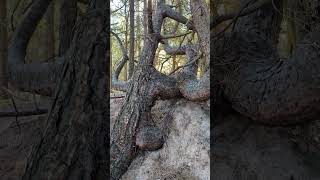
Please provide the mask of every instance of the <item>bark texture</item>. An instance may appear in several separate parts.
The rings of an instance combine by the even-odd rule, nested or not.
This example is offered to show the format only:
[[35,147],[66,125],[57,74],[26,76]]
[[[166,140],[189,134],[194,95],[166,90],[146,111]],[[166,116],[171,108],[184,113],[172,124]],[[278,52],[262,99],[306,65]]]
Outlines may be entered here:
[[63,0],[60,7],[60,22],[59,33],[60,37],[59,54],[60,56],[64,55],[69,48],[73,37],[74,27],[76,22],[77,16],[77,0]]
[[82,179],[86,180],[99,179],[107,179],[109,159],[108,154],[108,114],[109,104],[106,100],[106,93],[108,86],[108,69],[109,59],[106,27],[108,27],[108,21],[106,13],[109,3],[104,1],[91,1],[88,16],[81,20],[81,23],[77,26],[74,38],[62,70],[62,76],[58,86],[51,110],[48,116],[45,132],[39,144],[35,146],[31,154],[23,179],[37,180],[48,179],[66,179],[75,180]]
[[[163,142],[155,125],[152,117],[150,113],[156,99],[160,98],[164,99],[181,97],[181,95],[188,96],[197,100],[208,99],[208,93],[203,98],[193,97],[203,93],[197,94],[200,86],[191,86],[196,92],[196,94],[191,94],[192,90],[185,93],[178,87],[182,87],[181,83],[186,82],[184,78],[176,79],[160,73],[153,67],[155,56],[159,42],[163,42],[160,34],[164,18],[171,18],[181,23],[185,24],[192,30],[192,26],[186,18],[172,9],[172,8],[165,4],[163,0],[160,0],[151,7],[151,1],[148,2],[148,33],[145,38],[144,45],[139,63],[136,67],[133,75],[127,87],[125,102],[120,111],[115,121],[112,132],[111,139],[111,179],[115,180],[120,178],[126,171],[134,158],[144,149],[156,149],[160,147]],[[193,49],[194,45],[182,48],[183,53],[187,55],[191,63],[194,64],[196,55]],[[153,133],[156,137],[152,143],[141,144],[141,139],[148,139],[140,136],[147,133],[151,138]],[[189,73],[190,77],[195,77],[195,66],[191,66],[187,68],[183,72]],[[186,86],[199,81],[195,78],[184,85]],[[209,90],[209,85],[207,85],[205,90]],[[183,73],[179,76],[183,78]],[[169,47],[168,49],[177,49]],[[155,130],[153,132],[149,129]]]

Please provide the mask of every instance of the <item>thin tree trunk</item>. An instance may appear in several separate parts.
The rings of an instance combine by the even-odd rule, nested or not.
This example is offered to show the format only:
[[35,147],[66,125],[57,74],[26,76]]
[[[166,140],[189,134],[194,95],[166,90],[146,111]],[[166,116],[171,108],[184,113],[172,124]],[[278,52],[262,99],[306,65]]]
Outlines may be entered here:
[[135,19],[134,2],[136,0],[129,0],[129,5],[130,17],[130,43],[129,60],[129,77],[130,79],[132,75],[134,70],[134,59],[135,51],[134,53],[135,39],[135,28],[134,17]]
[[47,42],[46,44],[47,58],[51,58],[54,57],[55,53],[55,43],[54,26],[54,2],[52,2],[48,8],[46,16],[46,20],[47,30],[46,34]]
[[7,68],[7,50],[8,46],[7,33],[7,7],[6,0],[1,0],[0,5],[0,97],[5,97],[6,93],[6,92],[2,90],[2,88],[6,88],[8,87]]
[[[127,6],[127,4],[125,4],[125,48],[127,52],[128,50],[128,34],[129,20],[128,22],[129,16],[129,12]],[[123,70],[124,78],[125,82],[128,78],[128,61],[124,66]]]
[[136,39],[137,39],[136,48],[137,53],[136,54],[139,60],[141,53],[141,24],[140,9],[140,1],[135,2],[138,3],[135,5],[137,5],[136,9],[137,13],[136,18],[136,28],[137,26],[136,30],[137,28]]
[[145,41],[147,35],[148,29],[148,25],[147,21],[148,23],[147,12],[147,0],[144,0],[143,3],[143,22],[144,36],[143,35],[144,39],[143,37],[144,41]]

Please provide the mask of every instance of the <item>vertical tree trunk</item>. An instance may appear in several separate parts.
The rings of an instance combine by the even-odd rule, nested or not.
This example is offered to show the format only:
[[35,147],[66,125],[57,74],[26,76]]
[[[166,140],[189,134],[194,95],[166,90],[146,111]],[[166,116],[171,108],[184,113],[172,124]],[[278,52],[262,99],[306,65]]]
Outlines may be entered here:
[[141,54],[141,21],[140,17],[141,19],[140,14],[140,1],[138,0],[136,6],[137,4],[136,9],[137,13],[136,18],[136,28],[137,26],[136,30],[137,28],[136,37],[137,40],[136,47],[137,54],[138,60]]
[[55,43],[54,26],[54,2],[52,2],[48,8],[46,17],[47,31],[46,36],[47,34],[47,45],[46,49],[47,53],[47,58],[51,58],[54,57],[55,53]]
[[[129,20],[128,22],[129,16],[129,12],[127,7],[127,3],[125,2],[126,3],[125,6],[125,48],[127,52],[128,50],[128,32]],[[128,62],[124,65],[123,72],[124,80],[127,80],[128,78]]]
[[146,32],[148,32],[147,28],[148,29],[147,19],[148,21],[147,14],[147,0],[144,0],[143,3],[143,23],[144,35],[144,39],[143,37],[144,41],[145,41],[147,34]]
[[135,15],[134,8],[134,0],[130,0],[129,3],[130,18],[130,43],[129,60],[129,77],[131,77],[133,73],[134,69],[134,55],[135,55],[134,51],[135,39],[134,38],[135,34],[135,26],[134,19]]
[[7,73],[7,50],[8,46],[7,33],[7,17],[6,12],[7,14],[7,9],[6,0],[1,0],[0,5],[0,98],[1,96],[5,97],[5,91],[2,91],[1,87],[7,88],[8,84]]
[[75,25],[77,17],[77,0],[62,0],[62,2],[60,8],[60,21],[59,34],[60,40],[59,51],[59,55],[63,55],[67,51],[70,46],[72,39]]

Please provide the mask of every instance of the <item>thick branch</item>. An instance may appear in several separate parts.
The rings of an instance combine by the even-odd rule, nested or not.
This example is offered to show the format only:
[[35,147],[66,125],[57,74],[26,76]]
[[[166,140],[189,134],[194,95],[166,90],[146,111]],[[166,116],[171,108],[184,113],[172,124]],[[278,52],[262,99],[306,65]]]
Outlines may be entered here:
[[28,110],[16,112],[15,111],[7,112],[0,112],[0,117],[11,117],[26,116],[40,115],[48,113],[48,110],[46,109],[39,109],[37,110]]
[[14,85],[18,89],[27,91],[40,93],[46,95],[51,95],[55,86],[58,76],[60,70],[62,65],[63,58],[58,58],[57,62],[51,63],[38,63],[24,64],[26,53],[27,46],[30,39],[35,30],[37,25],[46,11],[51,1],[52,0],[36,0],[31,6],[14,33],[11,40],[8,51],[8,67],[9,77],[10,83]]
[[176,21],[186,25],[189,29],[193,29],[191,21],[188,20],[188,19],[178,12],[174,10],[169,6],[168,5],[164,5],[163,8],[164,16],[167,17],[172,18],[170,19],[176,20]]
[[178,73],[178,75],[179,89],[183,97],[190,100],[195,101],[207,100],[209,98],[210,94],[210,73],[209,69],[198,81],[197,76],[196,78],[198,68],[197,63],[198,65],[201,56],[199,54],[199,46],[195,45],[188,45],[186,49],[187,64],[188,65],[184,67],[182,71]]
[[199,80],[195,78],[186,79],[186,80],[179,84],[179,88],[181,93],[182,93],[183,97],[192,101],[199,101],[206,100],[210,98],[210,70],[208,70]]
[[16,64],[20,64],[24,63],[24,59],[26,55],[26,49],[29,41],[37,26],[37,25],[46,11],[52,0],[35,0],[37,1],[33,2],[26,15],[18,26],[13,34],[8,50],[9,66],[12,66]]
[[[292,124],[318,118],[320,111],[319,105],[320,99],[319,87],[320,87],[319,71],[320,67],[319,58],[319,47],[313,46],[320,43],[320,37],[319,32],[314,32],[309,34],[303,41],[298,44],[296,52],[291,59],[287,59],[282,61],[277,59],[276,55],[269,55],[273,53],[262,38],[251,36],[250,42],[245,42],[247,38],[242,33],[232,37],[233,41],[229,47],[225,55],[218,57],[227,61],[224,63],[214,64],[215,72],[214,77],[222,79],[218,80],[223,88],[223,94],[230,102],[235,110],[251,118],[256,121],[276,125]],[[237,62],[240,56],[241,63]],[[255,39],[255,44],[250,43]]]
[[54,93],[55,86],[60,76],[60,74],[63,64],[62,60],[61,61],[53,62],[37,63],[37,62],[29,64],[16,64],[14,67],[10,68],[9,75],[10,84],[19,90],[29,92],[50,96]]
[[154,92],[151,93],[151,97],[152,96],[156,98],[166,99],[175,98],[181,97],[181,94],[179,90],[177,80],[174,78],[161,73],[154,69],[153,77],[152,81],[154,86]]

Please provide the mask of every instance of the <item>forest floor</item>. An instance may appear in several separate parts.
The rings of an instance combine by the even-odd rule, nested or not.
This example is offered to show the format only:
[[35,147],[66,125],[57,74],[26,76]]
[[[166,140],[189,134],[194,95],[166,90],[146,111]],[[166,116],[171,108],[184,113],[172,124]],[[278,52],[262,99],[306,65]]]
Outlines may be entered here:
[[[16,118],[14,117],[4,117],[0,118],[0,180],[16,180],[20,179],[24,172],[28,156],[31,151],[33,144],[40,140],[43,130],[43,126],[46,119],[46,114],[42,114],[44,115],[40,115],[21,117]],[[27,110],[35,110],[36,106],[32,98],[24,98],[25,101],[19,100],[14,100],[18,111]],[[0,100],[0,108],[1,112],[10,112],[15,111],[11,100]],[[38,106],[42,108],[49,108],[49,101],[43,98],[35,98],[38,99]]]

